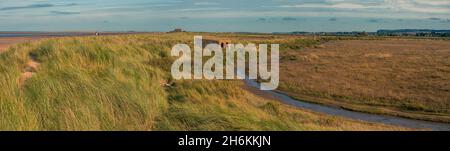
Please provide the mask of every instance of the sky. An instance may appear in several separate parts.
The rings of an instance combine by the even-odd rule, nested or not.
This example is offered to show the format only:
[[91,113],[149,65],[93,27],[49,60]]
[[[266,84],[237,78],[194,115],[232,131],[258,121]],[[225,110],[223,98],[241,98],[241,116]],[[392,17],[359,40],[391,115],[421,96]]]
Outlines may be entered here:
[[19,0],[0,0],[0,31],[168,31],[178,27],[190,31],[225,32],[278,32],[307,31],[314,32],[323,31],[327,32],[338,31],[375,31],[379,29],[404,29],[408,28],[423,29],[450,29],[450,0]]

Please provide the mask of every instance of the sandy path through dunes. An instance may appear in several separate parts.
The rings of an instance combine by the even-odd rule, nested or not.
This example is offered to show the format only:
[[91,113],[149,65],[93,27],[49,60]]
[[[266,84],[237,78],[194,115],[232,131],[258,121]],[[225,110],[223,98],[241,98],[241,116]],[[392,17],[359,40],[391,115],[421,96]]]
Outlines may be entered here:
[[[35,40],[41,39],[44,37],[0,37],[0,53],[6,51],[9,46],[20,43],[29,42]],[[30,60],[27,63],[25,68],[23,69],[22,74],[19,80],[19,84],[20,86],[24,85],[26,80],[32,77],[36,72],[40,64],[40,63],[36,61],[36,59],[32,56],[30,56]]]

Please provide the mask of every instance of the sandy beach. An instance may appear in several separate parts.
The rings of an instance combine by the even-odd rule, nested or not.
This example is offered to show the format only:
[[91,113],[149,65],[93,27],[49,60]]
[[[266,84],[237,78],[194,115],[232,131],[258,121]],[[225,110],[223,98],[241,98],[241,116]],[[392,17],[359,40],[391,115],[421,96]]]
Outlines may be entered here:
[[45,38],[43,37],[0,37],[0,52],[2,52],[6,50],[10,45],[26,42],[30,41]]

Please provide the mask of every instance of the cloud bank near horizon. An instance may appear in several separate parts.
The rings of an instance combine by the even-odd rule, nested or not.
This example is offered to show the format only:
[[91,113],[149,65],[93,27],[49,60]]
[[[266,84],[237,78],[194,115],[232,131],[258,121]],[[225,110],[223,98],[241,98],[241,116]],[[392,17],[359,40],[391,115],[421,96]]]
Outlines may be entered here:
[[[177,19],[184,18],[184,20],[195,19],[206,19],[255,18],[255,20],[274,18],[280,18],[280,21],[285,21],[294,24],[294,21],[302,21],[296,18],[307,17],[326,18],[332,22],[341,21],[341,18],[365,18],[365,20],[376,19],[376,20],[389,19],[426,19],[430,21],[434,21],[441,20],[447,23],[450,18],[450,0],[247,0],[245,1],[239,0],[129,0],[125,1],[121,0],[80,0],[67,2],[67,0],[30,0],[26,1],[6,0],[2,0],[0,7],[0,19],[9,21],[0,25],[0,30],[19,25],[17,28],[24,27],[19,24],[25,24],[43,26],[45,22],[50,24],[54,22],[53,26],[65,26],[61,22],[65,22],[73,24],[82,23],[91,23],[97,21],[102,23],[111,22],[117,22],[123,20],[131,21],[137,24],[144,23],[142,20],[166,20],[170,23]],[[91,25],[90,28],[95,29],[102,26],[101,24],[96,24],[95,26]],[[127,24],[122,23],[117,25],[125,26]],[[430,20],[430,18],[435,18],[435,20]]]

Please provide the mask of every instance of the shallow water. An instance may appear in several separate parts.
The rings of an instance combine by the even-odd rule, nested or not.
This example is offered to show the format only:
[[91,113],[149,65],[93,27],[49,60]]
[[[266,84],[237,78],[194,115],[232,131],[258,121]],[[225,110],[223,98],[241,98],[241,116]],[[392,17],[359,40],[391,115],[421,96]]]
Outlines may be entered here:
[[0,37],[28,37],[33,36],[33,34],[0,34]]
[[394,125],[412,128],[426,129],[430,129],[436,131],[450,131],[450,124],[446,123],[440,123],[436,122],[424,121],[392,116],[364,113],[346,110],[339,108],[333,107],[317,104],[305,102],[298,100],[294,99],[287,95],[278,92],[272,91],[265,91],[259,90],[259,83],[253,80],[248,79],[244,80],[247,85],[258,89],[261,93],[268,94],[278,99],[283,103],[300,108],[311,110],[317,112],[338,116],[359,120]]

